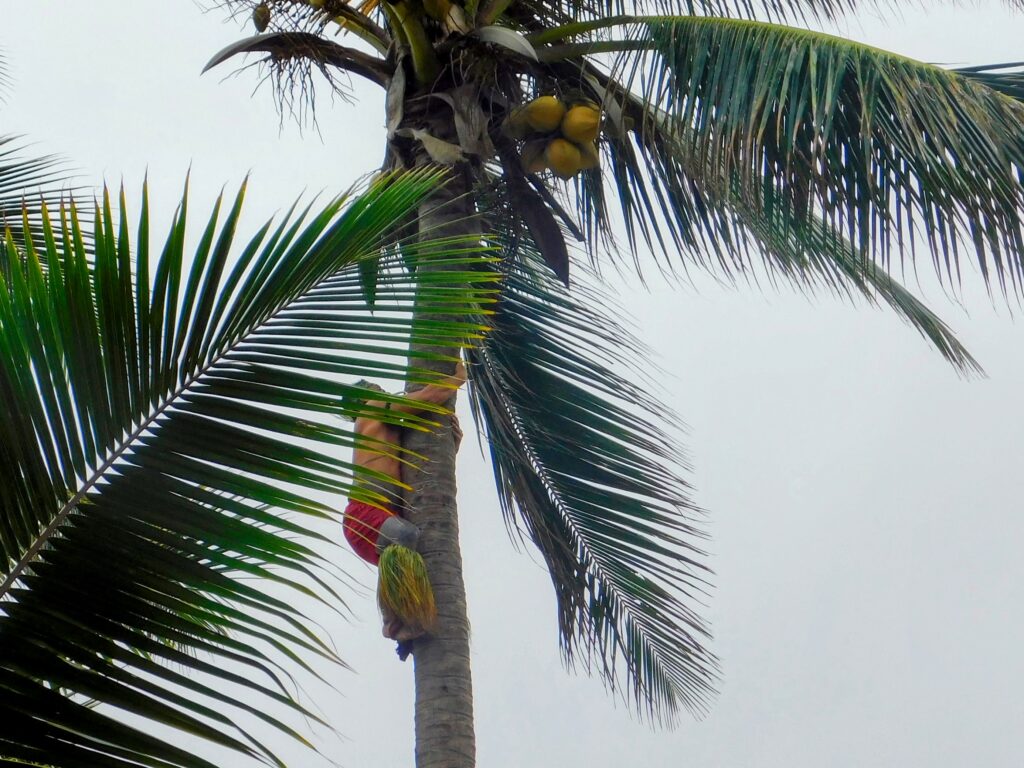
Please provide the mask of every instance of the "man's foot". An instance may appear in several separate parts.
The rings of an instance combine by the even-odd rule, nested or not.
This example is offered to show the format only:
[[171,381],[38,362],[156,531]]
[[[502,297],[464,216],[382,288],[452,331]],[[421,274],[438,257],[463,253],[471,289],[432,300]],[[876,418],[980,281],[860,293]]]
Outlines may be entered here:
[[404,626],[398,633],[396,638],[397,642],[396,652],[401,660],[405,661],[412,652],[416,640],[426,635],[426,631],[419,627]]
[[385,638],[393,640],[399,640],[398,636],[402,629],[402,623],[396,618],[390,618],[383,621],[382,633]]
[[394,640],[400,643],[404,643],[415,639],[425,634],[425,630],[421,627],[414,625],[406,625],[393,615],[384,617],[382,629],[383,636],[388,639]]
[[400,643],[406,643],[422,636],[425,634],[425,630],[421,627],[410,625],[402,625],[401,627],[393,639],[394,639]]

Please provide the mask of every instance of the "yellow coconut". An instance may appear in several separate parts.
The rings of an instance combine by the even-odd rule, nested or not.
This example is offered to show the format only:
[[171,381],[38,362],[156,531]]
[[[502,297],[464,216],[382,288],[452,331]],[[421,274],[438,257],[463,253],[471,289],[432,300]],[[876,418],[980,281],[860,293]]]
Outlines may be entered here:
[[524,170],[528,173],[538,173],[544,170],[548,167],[545,157],[546,141],[542,139],[526,142],[521,153],[521,160]]
[[577,145],[580,151],[581,158],[580,163],[580,170],[586,170],[599,167],[600,161],[600,157],[598,148],[595,142],[591,141]]
[[533,100],[523,108],[526,121],[533,130],[540,132],[550,132],[559,127],[566,111],[565,105],[555,96],[542,96]]
[[581,156],[580,149],[574,144],[566,139],[556,138],[549,143],[545,151],[545,159],[547,164],[556,175],[563,179],[568,179],[575,175],[580,169],[581,163]]
[[521,139],[526,137],[533,131],[527,119],[526,107],[524,106],[513,110],[505,120],[503,126],[503,130],[505,134],[513,138]]
[[589,104],[583,104],[571,107],[567,112],[561,122],[561,132],[568,139],[579,144],[585,144],[596,140],[600,132],[601,112],[597,107]]

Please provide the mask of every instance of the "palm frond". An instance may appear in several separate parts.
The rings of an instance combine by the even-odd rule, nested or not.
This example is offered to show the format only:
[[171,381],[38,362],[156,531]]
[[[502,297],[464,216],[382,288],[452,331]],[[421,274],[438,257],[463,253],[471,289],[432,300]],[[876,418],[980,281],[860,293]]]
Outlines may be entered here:
[[[982,367],[956,337],[954,332],[930,309],[876,262],[865,258],[850,243],[819,217],[795,218],[790,206],[780,202],[771,186],[765,185],[750,191],[734,179],[716,179],[709,171],[699,175],[699,167],[687,154],[686,147],[649,125],[638,147],[654,161],[652,167],[661,171],[658,183],[668,180],[673,212],[684,212],[683,226],[702,227],[702,244],[706,249],[713,244],[719,272],[752,274],[747,266],[753,254],[758,254],[772,282],[780,278],[799,289],[811,291],[825,290],[843,299],[858,295],[872,303],[886,305],[925,338],[963,375],[982,374]],[[700,184],[687,185],[687,179],[700,177]]]
[[875,305],[886,305],[934,346],[937,351],[963,375],[983,374],[983,368],[957,338],[953,330],[888,272],[874,262],[863,259],[849,243],[821,221],[797,222],[787,218],[788,210],[784,207],[773,207],[770,197],[746,204],[739,193],[716,201],[751,238],[773,277],[780,275],[792,284],[811,290],[826,289],[844,298],[855,292]]
[[[384,87],[393,67],[383,58],[388,52],[392,39],[385,28],[345,0],[328,0],[316,7],[303,0],[210,0],[205,5],[226,9],[232,17],[247,27],[256,7],[266,7],[270,13],[267,31],[228,46],[213,56],[203,72],[239,54],[262,53],[267,54],[245,68],[256,67],[260,75],[260,83],[269,83],[282,118],[287,114],[301,124],[309,120],[315,123],[317,95],[315,74],[319,74],[334,94],[348,100],[350,89],[342,73],[355,74]],[[370,54],[328,39],[339,34],[355,36],[369,45],[380,55]]]
[[965,77],[977,81],[994,90],[999,91],[1019,101],[1024,101],[1024,62],[1006,62],[1008,63],[981,65],[956,68],[952,70]]
[[[244,758],[280,765],[258,733],[240,717],[304,739],[287,725],[288,713],[313,717],[294,697],[289,670],[312,672],[311,658],[341,659],[313,630],[288,595],[298,592],[336,606],[342,601],[324,574],[325,559],[306,543],[330,541],[310,528],[316,519],[337,520],[335,500],[341,493],[379,503],[388,487],[336,455],[358,444],[388,452],[393,446],[372,444],[336,425],[335,416],[363,414],[368,391],[345,382],[360,376],[432,381],[436,374],[406,366],[410,338],[441,346],[470,343],[481,332],[475,318],[488,297],[477,244],[450,240],[404,247],[414,265],[430,258],[474,263],[474,270],[411,275],[396,259],[380,256],[391,223],[412,211],[439,184],[436,171],[383,179],[359,198],[343,198],[263,226],[246,244],[235,246],[243,194],[240,190],[223,221],[218,201],[193,252],[186,254],[187,197],[183,199],[159,256],[152,258],[146,193],[133,245],[123,193],[115,210],[106,195],[95,211],[95,260],[87,262],[76,210],[67,208],[55,225],[44,215],[42,239],[30,238],[24,254],[7,238],[0,276],[0,648],[0,758],[67,766],[211,766],[211,762],[135,723],[159,724],[237,751]],[[413,302],[436,306],[452,319],[445,324],[417,322]],[[381,258],[373,299],[367,296],[361,262]],[[411,426],[430,428],[426,415]],[[92,709],[83,697],[107,705]]]
[[965,243],[974,250],[983,276],[1020,291],[1024,274],[1024,239],[1021,228],[1024,199],[1024,105],[962,75],[832,36],[763,23],[704,18],[664,18],[639,24],[641,52],[624,54],[625,81],[637,84],[647,105],[662,110],[675,125],[678,140],[689,144],[689,153],[712,173],[729,175],[750,191],[767,186],[796,222],[822,218],[836,234],[848,238],[863,258],[874,258],[887,269],[892,254],[913,256],[922,238],[941,274],[959,280],[959,255]]
[[67,172],[61,159],[53,155],[37,156],[27,155],[24,146],[18,145],[18,136],[0,136],[0,234],[9,230],[14,241],[20,248],[24,247],[27,235],[42,239],[42,211],[45,204],[55,209],[67,199],[73,190],[67,187]]
[[[689,17],[611,19],[589,25],[605,36],[609,25],[632,30],[628,37],[552,46],[538,51],[542,61],[569,69],[591,54],[619,52],[614,79],[587,62],[581,85],[614,92],[639,90],[640,114],[618,122],[611,134],[612,167],[631,241],[638,230],[650,244],[703,245],[731,257],[727,231],[686,198],[695,198],[706,174],[740,183],[750,197],[767,187],[795,222],[824,219],[836,234],[850,239],[863,259],[873,258],[888,270],[892,257],[914,257],[923,239],[940,274],[954,281],[960,280],[960,251],[973,248],[985,280],[998,280],[1003,290],[1021,290],[1024,198],[1024,104],[968,76],[825,34],[755,22]],[[647,170],[621,136],[632,132],[642,145],[650,130],[670,137],[693,167],[682,183],[655,178],[650,190],[642,183]],[[1001,77],[1002,91],[1013,90],[1013,79]],[[695,229],[713,233],[702,242]],[[653,176],[667,170],[654,165]]]
[[[981,373],[981,368],[944,322],[877,263],[867,258],[818,216],[798,218],[768,183],[751,189],[733,175],[712,173],[663,112],[653,112],[639,96],[628,92],[590,65],[584,74],[592,97],[604,104],[607,117],[602,142],[602,168],[583,171],[569,190],[548,189],[541,177],[528,177],[540,190],[546,191],[557,209],[559,196],[568,208],[575,208],[583,228],[553,234],[560,242],[571,237],[585,242],[595,262],[607,255],[616,261],[624,250],[633,255],[632,269],[643,277],[649,270],[636,241],[643,240],[660,270],[671,273],[690,262],[717,275],[758,281],[756,266],[760,261],[773,284],[781,280],[807,292],[825,290],[843,299],[858,294],[871,302],[888,306],[932,343],[938,351],[964,375]],[[540,245],[523,212],[533,193],[519,182],[523,170],[504,160],[505,176],[492,180],[484,204],[500,222],[495,228],[516,237],[528,231],[535,244]],[[617,199],[630,248],[616,247],[609,208]],[[545,256],[551,248],[539,247]]]
[[570,664],[579,658],[588,669],[596,668],[612,688],[625,681],[639,710],[670,719],[680,706],[702,711],[715,683],[716,660],[703,645],[709,634],[697,611],[709,577],[698,544],[703,535],[687,483],[677,472],[686,463],[670,433],[674,417],[639,385],[615,373],[613,369],[642,359],[644,347],[597,306],[608,306],[607,297],[591,296],[578,284],[571,295],[550,276],[528,244],[517,244],[526,251],[509,260],[492,332],[481,347],[471,351],[471,395],[476,417],[486,429],[499,496],[510,530],[524,532],[543,554],[556,590],[562,648]]

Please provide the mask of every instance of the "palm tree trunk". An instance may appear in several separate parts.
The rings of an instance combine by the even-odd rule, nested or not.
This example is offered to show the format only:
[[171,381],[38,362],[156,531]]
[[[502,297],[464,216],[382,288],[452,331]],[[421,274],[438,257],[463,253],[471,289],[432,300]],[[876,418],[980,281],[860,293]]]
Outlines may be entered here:
[[[404,447],[424,457],[418,469],[405,468],[403,479],[414,489],[407,495],[407,517],[421,528],[420,545],[434,591],[438,612],[437,626],[429,636],[414,641],[416,768],[472,768],[476,763],[467,607],[458,532],[455,469],[456,449],[449,423],[439,432],[428,434],[409,430],[403,437]],[[446,186],[420,207],[419,231],[426,238],[472,234],[477,226],[472,216],[472,203],[467,193],[472,182],[467,174],[453,177]],[[440,370],[438,362],[416,357],[418,352],[427,351],[414,345],[410,353],[414,365]],[[457,354],[456,348],[440,350],[435,347],[428,351]],[[433,119],[431,129],[437,135],[438,127]],[[450,373],[453,367],[447,364],[445,372]],[[447,405],[454,407],[455,395]]]

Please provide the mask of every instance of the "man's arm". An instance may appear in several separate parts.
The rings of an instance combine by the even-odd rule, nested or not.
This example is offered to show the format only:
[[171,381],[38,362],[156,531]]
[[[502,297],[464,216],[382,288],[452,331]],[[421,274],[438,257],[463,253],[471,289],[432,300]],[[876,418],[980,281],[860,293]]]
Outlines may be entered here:
[[[416,391],[407,393],[406,397],[410,400],[421,403],[439,405],[445,403],[466,380],[466,370],[463,362],[459,360],[453,374],[446,377],[443,384],[429,384]],[[415,405],[391,403],[392,410],[408,413],[413,413],[419,410]]]

